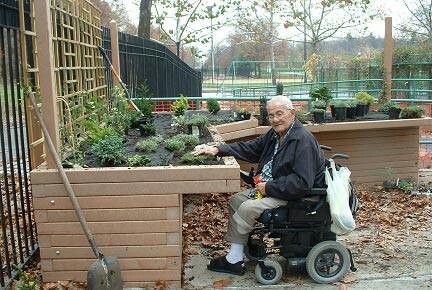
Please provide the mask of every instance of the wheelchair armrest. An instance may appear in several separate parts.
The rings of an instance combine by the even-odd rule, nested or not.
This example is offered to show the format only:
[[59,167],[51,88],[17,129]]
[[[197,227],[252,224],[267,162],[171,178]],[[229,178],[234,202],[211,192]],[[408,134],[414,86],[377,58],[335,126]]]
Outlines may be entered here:
[[310,195],[313,196],[322,196],[327,194],[327,188],[312,188],[310,192]]
[[326,199],[322,196],[317,204],[307,213],[305,214],[308,215],[315,215],[317,213],[318,209],[322,207],[326,201]]

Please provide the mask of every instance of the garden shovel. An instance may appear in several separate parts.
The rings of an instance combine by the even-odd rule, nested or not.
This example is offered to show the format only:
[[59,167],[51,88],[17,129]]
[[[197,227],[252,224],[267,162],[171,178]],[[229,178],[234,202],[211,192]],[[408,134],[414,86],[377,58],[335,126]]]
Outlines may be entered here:
[[87,273],[87,289],[91,290],[114,289],[112,290],[122,289],[122,281],[120,269],[120,265],[116,257],[105,257],[99,250],[97,246],[93,235],[90,230],[83,214],[77,198],[74,192],[63,168],[59,157],[52,142],[51,138],[37,106],[33,91],[29,95],[32,106],[42,128],[47,146],[54,159],[61,178],[72,203],[73,207],[91,247],[93,252],[98,260],[91,265]]

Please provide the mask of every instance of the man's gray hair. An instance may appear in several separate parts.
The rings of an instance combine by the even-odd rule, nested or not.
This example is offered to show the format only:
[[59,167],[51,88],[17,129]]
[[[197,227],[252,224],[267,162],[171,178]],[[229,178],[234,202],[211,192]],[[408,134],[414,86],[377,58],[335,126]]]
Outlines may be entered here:
[[289,98],[289,97],[282,95],[277,95],[273,97],[267,102],[267,106],[272,103],[278,103],[283,105],[286,106],[287,109],[290,110],[294,109],[292,102]]

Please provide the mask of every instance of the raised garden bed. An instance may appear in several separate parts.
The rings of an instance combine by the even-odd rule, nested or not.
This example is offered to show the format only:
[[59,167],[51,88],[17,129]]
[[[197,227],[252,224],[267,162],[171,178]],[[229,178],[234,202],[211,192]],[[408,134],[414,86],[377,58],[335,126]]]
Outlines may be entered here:
[[[236,192],[240,191],[239,166],[233,157],[223,157],[218,165],[132,167],[75,168],[67,170],[67,174],[101,250],[106,255],[113,255],[119,257],[125,287],[154,287],[160,281],[166,281],[167,285],[177,288],[181,288],[182,258],[182,195],[194,193],[221,193]],[[95,259],[89,247],[57,171],[40,166],[31,172],[31,181],[40,250],[42,277],[44,282],[54,282],[60,280],[85,281],[88,267]],[[209,128],[210,138],[215,142],[219,142],[223,139],[214,128]]]

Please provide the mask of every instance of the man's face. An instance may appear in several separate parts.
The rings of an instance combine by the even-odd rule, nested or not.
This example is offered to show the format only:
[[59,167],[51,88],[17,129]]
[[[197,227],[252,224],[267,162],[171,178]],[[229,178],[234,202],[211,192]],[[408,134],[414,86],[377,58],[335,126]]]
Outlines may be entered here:
[[294,119],[294,115],[296,111],[287,109],[286,106],[280,103],[276,102],[271,102],[267,107],[268,117],[270,124],[275,131],[280,134],[284,133],[288,130],[292,123]]

